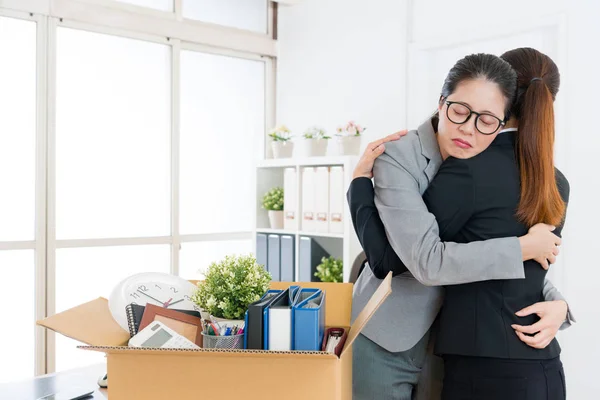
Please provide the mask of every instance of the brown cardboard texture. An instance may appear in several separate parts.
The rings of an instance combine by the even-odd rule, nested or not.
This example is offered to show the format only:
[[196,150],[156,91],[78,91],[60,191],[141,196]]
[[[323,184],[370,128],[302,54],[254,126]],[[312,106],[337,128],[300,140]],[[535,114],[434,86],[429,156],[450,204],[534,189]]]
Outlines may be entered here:
[[[38,322],[39,324],[64,335],[92,345],[80,348],[106,353],[109,379],[109,400],[137,398],[148,400],[215,398],[229,399],[240,398],[248,399],[325,400],[351,400],[352,361],[351,345],[370,318],[391,292],[391,272],[385,279],[350,329],[341,357],[322,352],[199,349],[193,350],[133,348],[123,346],[129,335],[113,321],[105,299],[98,299]],[[352,283],[272,282],[271,288],[285,288],[293,284],[305,287],[317,287],[326,291],[326,326],[349,327],[351,317]]]

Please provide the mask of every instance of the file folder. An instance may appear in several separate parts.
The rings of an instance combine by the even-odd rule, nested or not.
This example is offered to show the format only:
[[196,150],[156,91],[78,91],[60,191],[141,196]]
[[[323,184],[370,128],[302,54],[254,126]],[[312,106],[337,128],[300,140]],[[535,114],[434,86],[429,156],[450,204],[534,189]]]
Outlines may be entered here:
[[315,183],[315,167],[306,167],[302,169],[302,212],[301,229],[310,232],[314,231],[315,225]]
[[331,167],[330,171],[329,184],[329,233],[344,233],[344,218],[345,198],[344,175],[343,167]]
[[280,239],[279,235],[275,234],[268,234],[268,252],[267,269],[270,273],[273,281],[280,281]]
[[287,231],[295,231],[298,229],[297,225],[298,211],[297,202],[298,204],[297,187],[297,181],[296,168],[285,168],[284,172],[284,229]]
[[300,293],[299,286],[292,286],[276,296],[274,300],[265,308],[263,321],[264,325],[263,330],[265,333],[264,338],[263,349],[268,350],[287,351],[292,350],[293,340],[293,328],[292,307],[295,305],[297,296]]
[[259,300],[250,304],[245,314],[244,346],[245,349],[263,349],[264,337],[264,310],[276,297],[283,290],[269,290]]
[[316,271],[316,266],[320,264],[323,257],[328,257],[329,253],[324,250],[312,237],[300,237],[299,248],[299,256],[298,281],[301,282],[305,282],[318,281],[314,274]]
[[325,331],[325,292],[319,289],[301,289],[297,303],[293,308],[294,330],[294,350],[315,351],[320,351]]
[[282,235],[280,238],[280,280],[286,282],[295,282],[295,236],[289,235]]
[[256,257],[257,263],[262,265],[267,270],[268,244],[267,235],[263,233],[257,233],[256,244]]
[[329,231],[329,209],[330,203],[329,198],[330,196],[329,167],[317,167],[315,171],[314,186],[314,194],[315,198],[314,202],[315,206],[315,211],[314,230],[317,232],[323,232],[325,233]]

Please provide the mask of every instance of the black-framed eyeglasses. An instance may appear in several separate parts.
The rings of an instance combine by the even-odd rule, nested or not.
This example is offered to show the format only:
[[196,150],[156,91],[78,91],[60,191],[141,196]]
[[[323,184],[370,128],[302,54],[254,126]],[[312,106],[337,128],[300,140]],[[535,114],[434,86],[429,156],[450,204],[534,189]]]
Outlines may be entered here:
[[465,124],[471,117],[474,113],[476,115],[475,124],[476,129],[481,133],[485,135],[490,135],[495,133],[498,129],[506,124],[506,120],[502,120],[492,114],[484,113],[479,113],[472,110],[466,105],[464,103],[445,100],[447,107],[446,114],[448,119],[455,124]]

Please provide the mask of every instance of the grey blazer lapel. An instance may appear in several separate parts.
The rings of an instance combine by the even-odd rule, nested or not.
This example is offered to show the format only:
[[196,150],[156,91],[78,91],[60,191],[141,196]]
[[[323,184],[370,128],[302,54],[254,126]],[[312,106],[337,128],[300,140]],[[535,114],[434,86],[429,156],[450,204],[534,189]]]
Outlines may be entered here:
[[431,118],[429,118],[422,124],[421,124],[417,130],[421,145],[421,152],[429,161],[429,162],[424,171],[430,183],[431,182],[438,170],[443,160],[441,156],[435,132],[431,122]]

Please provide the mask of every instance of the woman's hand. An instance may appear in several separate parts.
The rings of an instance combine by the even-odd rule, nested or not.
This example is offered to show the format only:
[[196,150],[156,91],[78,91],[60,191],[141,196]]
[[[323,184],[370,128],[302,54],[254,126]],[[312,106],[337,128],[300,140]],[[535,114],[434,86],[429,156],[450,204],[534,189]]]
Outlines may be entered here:
[[[517,312],[516,315],[523,317],[535,313],[541,318],[537,323],[528,326],[524,326],[513,324],[511,326],[515,331],[521,341],[534,348],[541,349],[545,348],[553,340],[562,324],[564,323],[567,317],[568,305],[563,299],[556,301],[548,301],[536,303]],[[535,334],[533,337],[524,334]]]
[[561,243],[561,238],[552,233],[555,227],[547,224],[539,223],[529,229],[528,234],[519,237],[524,261],[527,260],[532,259],[540,263],[543,268],[548,270],[550,264],[556,263],[556,257],[559,253],[558,247]]
[[387,136],[386,137],[370,143],[361,157],[356,166],[353,173],[353,178],[362,177],[372,178],[373,174],[372,172],[375,159],[385,151],[384,143],[397,140],[407,134],[408,130],[403,130]]

